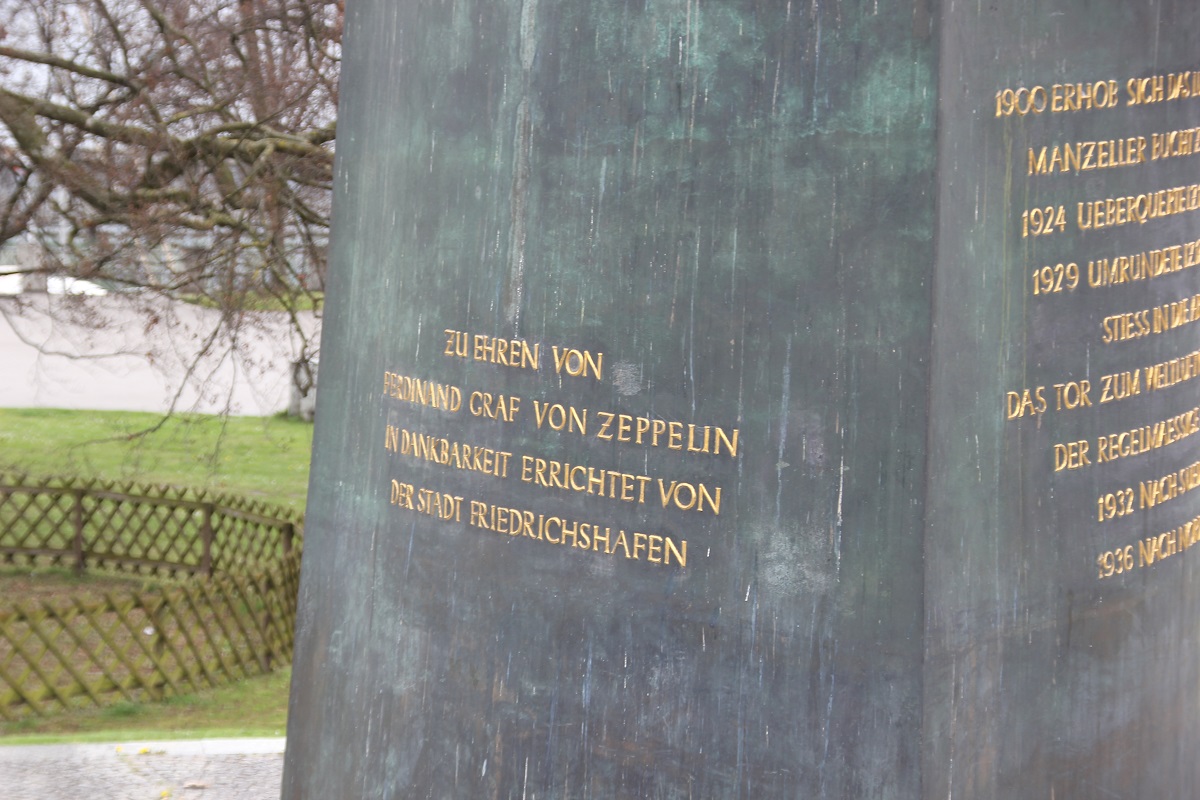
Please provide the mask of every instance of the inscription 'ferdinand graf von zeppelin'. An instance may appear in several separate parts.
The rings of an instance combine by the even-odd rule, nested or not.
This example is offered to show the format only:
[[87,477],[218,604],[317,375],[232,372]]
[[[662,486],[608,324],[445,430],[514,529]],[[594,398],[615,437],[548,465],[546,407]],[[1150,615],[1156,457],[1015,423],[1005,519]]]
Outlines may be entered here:
[[[654,447],[694,454],[725,455],[734,459],[738,458],[739,429],[669,420],[652,417],[597,410],[535,400],[531,403],[536,427],[605,441]],[[424,406],[454,415],[464,408],[463,391],[459,386],[384,371],[384,395],[403,402]],[[522,408],[519,397],[504,396],[505,413],[498,414],[499,402],[483,403],[482,398],[493,398],[490,393],[472,392],[465,407],[474,415],[512,423]]]

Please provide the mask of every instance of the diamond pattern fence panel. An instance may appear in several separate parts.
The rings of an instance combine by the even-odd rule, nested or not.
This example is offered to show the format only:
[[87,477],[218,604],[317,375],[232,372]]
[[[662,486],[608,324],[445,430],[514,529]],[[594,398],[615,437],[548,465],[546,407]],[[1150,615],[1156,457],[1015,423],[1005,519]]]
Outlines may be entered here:
[[302,520],[292,512],[228,496],[166,487],[64,479],[32,480],[22,475],[0,474],[0,561],[21,566],[64,565],[78,570],[97,569],[169,579],[144,591],[109,592],[102,599],[6,600],[0,604],[0,717],[10,719],[84,705],[161,698],[228,683],[290,663],[298,589]]

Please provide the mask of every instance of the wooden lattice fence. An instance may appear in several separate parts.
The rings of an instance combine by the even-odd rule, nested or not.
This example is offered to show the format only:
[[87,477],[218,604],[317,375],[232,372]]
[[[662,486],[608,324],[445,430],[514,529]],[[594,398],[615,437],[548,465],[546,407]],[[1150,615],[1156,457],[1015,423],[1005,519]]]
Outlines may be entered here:
[[259,503],[198,491],[125,483],[60,479],[36,480],[0,473],[0,562],[20,566],[56,565],[145,576],[154,583],[141,591],[109,592],[101,600],[65,598],[38,601],[6,597],[0,604],[0,716],[7,719],[81,705],[172,696],[260,674],[290,662],[298,588],[302,528],[299,515]]

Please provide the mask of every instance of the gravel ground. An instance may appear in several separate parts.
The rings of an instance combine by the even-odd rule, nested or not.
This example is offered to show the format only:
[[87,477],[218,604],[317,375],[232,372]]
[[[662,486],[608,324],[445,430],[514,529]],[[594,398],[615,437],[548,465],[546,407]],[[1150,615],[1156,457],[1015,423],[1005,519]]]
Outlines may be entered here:
[[163,798],[193,798],[197,800],[279,800],[285,739],[225,739],[217,740],[11,746],[0,746],[0,795],[8,800],[159,800]]

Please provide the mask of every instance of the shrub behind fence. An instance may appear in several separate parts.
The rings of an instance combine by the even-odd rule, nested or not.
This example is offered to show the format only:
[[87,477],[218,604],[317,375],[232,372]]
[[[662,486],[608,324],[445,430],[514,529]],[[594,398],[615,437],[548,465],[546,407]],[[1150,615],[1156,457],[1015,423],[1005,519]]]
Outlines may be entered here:
[[0,473],[0,561],[19,566],[58,565],[81,571],[94,568],[183,581],[138,591],[110,592],[100,602],[72,599],[32,602],[10,597],[0,608],[0,716],[11,720],[31,711],[42,714],[58,708],[176,695],[264,673],[291,661],[302,531],[299,515],[263,504],[206,492],[140,484],[62,479],[30,480],[24,476]]

